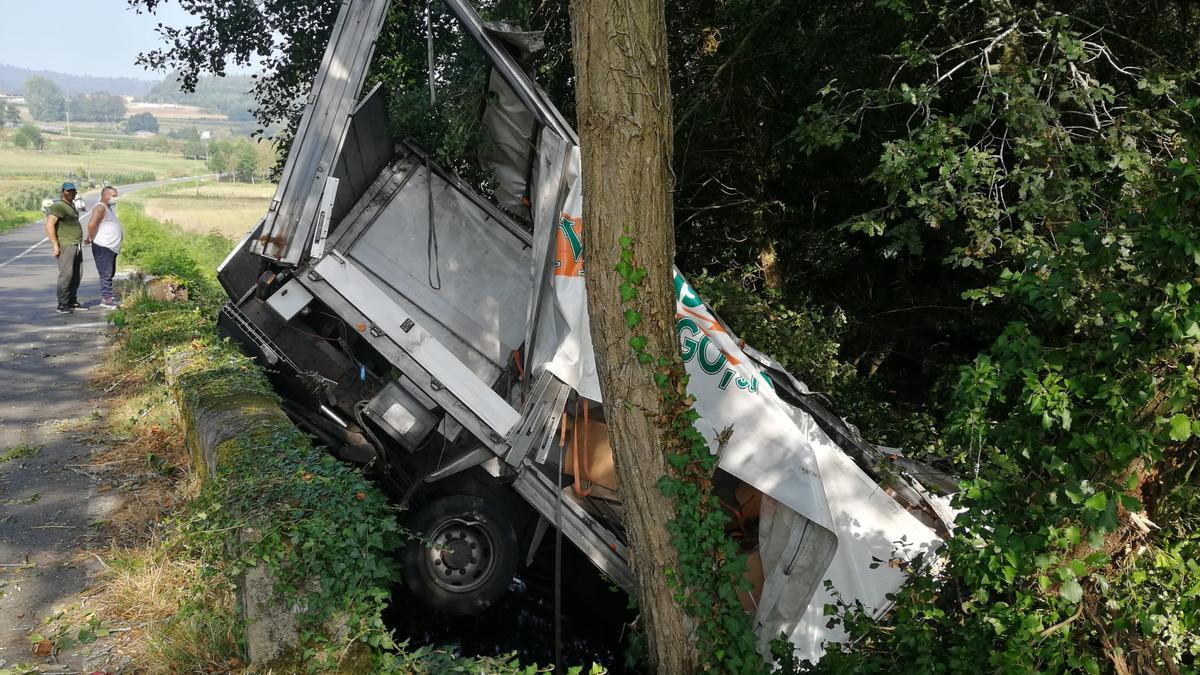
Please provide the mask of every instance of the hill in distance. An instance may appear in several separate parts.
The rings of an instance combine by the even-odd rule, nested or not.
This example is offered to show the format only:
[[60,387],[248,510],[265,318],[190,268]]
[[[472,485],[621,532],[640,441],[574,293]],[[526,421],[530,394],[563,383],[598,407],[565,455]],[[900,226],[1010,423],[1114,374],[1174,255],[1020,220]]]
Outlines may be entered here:
[[208,112],[224,114],[231,120],[247,121],[253,118],[250,111],[254,106],[254,99],[249,93],[255,82],[249,75],[232,75],[224,77],[201,77],[194,93],[181,92],[176,73],[169,73],[165,78],[143,79],[124,77],[100,77],[30,69],[0,64],[0,94],[22,94],[25,82],[31,77],[39,76],[50,80],[66,93],[74,96],[101,92],[125,96],[154,103],[171,103],[194,106]]
[[22,94],[24,82],[33,76],[39,76],[50,80],[65,92],[73,95],[101,92],[140,98],[150,92],[161,80],[157,78],[151,79],[142,79],[126,77],[102,77],[37,70],[0,64],[0,93],[13,94]]

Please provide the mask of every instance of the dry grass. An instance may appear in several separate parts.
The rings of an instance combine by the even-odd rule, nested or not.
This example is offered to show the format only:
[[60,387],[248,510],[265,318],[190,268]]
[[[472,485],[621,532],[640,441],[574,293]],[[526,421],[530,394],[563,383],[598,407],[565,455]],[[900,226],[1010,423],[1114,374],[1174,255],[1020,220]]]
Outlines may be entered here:
[[147,195],[131,195],[131,199],[143,205],[146,215],[161,221],[172,221],[189,232],[204,233],[215,231],[239,239],[252,229],[266,212],[275,191],[274,184],[214,183],[202,183],[198,189],[195,185],[189,186],[173,187],[169,190],[159,190]]
[[109,434],[107,446],[92,456],[92,461],[86,469],[100,480],[98,492],[119,491],[125,498],[101,531],[111,541],[129,547],[151,543],[161,536],[161,521],[195,494],[198,487],[191,474],[177,412],[166,395],[163,384],[149,381],[145,373],[133,370],[121,371],[111,363],[99,368],[93,378],[93,387],[100,389],[106,399],[117,404],[108,412]]
[[127,104],[127,116],[148,112],[161,121],[166,119],[175,120],[228,120],[227,116],[223,114],[204,111],[197,107],[188,105],[178,105],[174,107],[162,107],[135,103]]
[[99,561],[104,568],[79,604],[65,611],[45,627],[46,634],[69,634],[88,620],[100,620],[111,632],[105,645],[112,658],[124,663],[121,670],[141,673],[236,672],[243,669],[237,642],[233,589],[205,586],[205,606],[180,611],[196,598],[193,590],[205,581],[201,564],[174,538],[170,520],[199,490],[199,480],[190,472],[178,415],[162,383],[151,378],[153,368],[110,361],[94,373],[92,387],[109,406],[104,445],[82,469],[98,479],[98,493],[121,493],[121,503],[105,522],[98,524],[98,538],[107,545],[81,554],[84,559]]

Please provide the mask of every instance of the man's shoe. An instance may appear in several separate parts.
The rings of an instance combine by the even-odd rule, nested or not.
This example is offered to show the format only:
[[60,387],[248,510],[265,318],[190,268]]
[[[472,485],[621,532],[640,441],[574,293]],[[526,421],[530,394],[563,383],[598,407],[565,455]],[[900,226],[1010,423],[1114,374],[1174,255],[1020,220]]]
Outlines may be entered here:
[[116,300],[102,300],[98,306],[104,309],[118,309],[119,305]]
[[63,305],[56,306],[56,313],[61,314],[70,314],[74,312],[71,307]]
[[68,305],[69,308],[73,310],[87,311],[87,307],[78,302],[73,302]]

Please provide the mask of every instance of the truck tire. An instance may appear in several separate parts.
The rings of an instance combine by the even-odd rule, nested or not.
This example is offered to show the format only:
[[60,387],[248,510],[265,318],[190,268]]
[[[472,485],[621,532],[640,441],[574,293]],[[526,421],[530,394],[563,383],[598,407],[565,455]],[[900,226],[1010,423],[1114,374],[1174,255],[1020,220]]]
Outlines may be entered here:
[[503,512],[478,496],[452,495],[428,503],[421,507],[408,522],[409,529],[422,539],[411,541],[404,549],[402,555],[403,574],[407,585],[421,602],[441,613],[458,616],[476,614],[487,608],[507,591],[519,561],[519,545],[513,525]]

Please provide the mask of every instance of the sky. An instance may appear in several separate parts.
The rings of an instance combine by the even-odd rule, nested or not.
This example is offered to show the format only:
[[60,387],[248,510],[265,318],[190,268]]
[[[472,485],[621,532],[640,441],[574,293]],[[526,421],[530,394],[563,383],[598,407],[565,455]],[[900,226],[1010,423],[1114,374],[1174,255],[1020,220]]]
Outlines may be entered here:
[[[191,17],[170,0],[162,2],[154,15],[134,13],[125,0],[0,0],[0,63],[34,69],[104,77],[129,77],[158,80],[161,75],[135,65],[137,54],[161,46],[155,29],[158,23],[176,26],[191,24]],[[99,44],[91,44],[87,36],[96,33],[98,28],[103,36]]]

